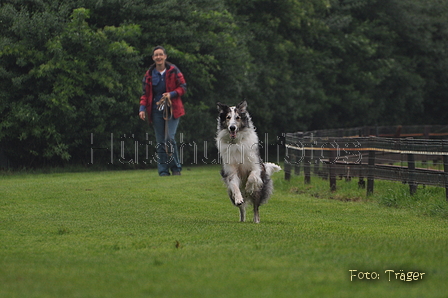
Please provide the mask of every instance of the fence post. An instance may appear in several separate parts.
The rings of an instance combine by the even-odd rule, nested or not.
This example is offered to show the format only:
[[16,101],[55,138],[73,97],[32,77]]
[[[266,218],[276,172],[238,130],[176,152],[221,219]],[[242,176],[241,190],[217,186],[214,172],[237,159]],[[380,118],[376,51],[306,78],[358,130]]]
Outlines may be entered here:
[[[365,167],[363,165],[362,160],[363,159],[359,160],[359,169],[360,167],[359,174],[358,189],[364,189],[366,188],[366,184],[364,179],[365,171]],[[362,159],[362,154],[361,157]]]
[[415,158],[413,154],[408,154],[407,158],[408,160],[408,181],[410,190],[410,194],[413,195],[416,193],[417,189],[417,185],[415,181]]
[[[285,145],[285,149],[284,168],[284,179],[288,181],[290,180],[291,176],[291,170],[293,162],[293,158],[292,149],[290,149]],[[289,156],[289,161],[288,159]]]
[[448,155],[443,155],[444,171],[444,178],[446,194],[446,199],[448,202]]
[[336,151],[334,150],[330,150],[329,167],[329,171],[330,189],[332,191],[336,191],[336,175],[335,171],[336,155]]
[[291,164],[287,161],[285,159],[284,168],[284,179],[288,181],[290,180],[291,174]]
[[311,173],[310,175],[311,161],[311,150],[305,150],[304,167],[304,183],[306,184],[310,184],[310,179]]
[[294,168],[294,175],[299,176],[300,174],[301,160],[303,160],[303,153],[302,152],[302,157],[300,156],[299,155],[300,151],[299,150],[295,150],[295,152],[298,154],[293,155],[293,159],[294,163],[293,162]]
[[368,164],[367,183],[367,195],[369,195],[373,194],[374,188],[374,182],[375,162],[375,151],[371,150],[370,152],[369,150]]

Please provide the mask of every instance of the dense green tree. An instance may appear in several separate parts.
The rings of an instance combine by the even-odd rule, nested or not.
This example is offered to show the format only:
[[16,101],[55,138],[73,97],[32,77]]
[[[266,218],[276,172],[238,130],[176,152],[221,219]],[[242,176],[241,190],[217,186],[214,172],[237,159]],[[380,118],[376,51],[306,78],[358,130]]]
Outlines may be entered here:
[[[23,46],[23,42],[30,42],[31,38],[24,38],[15,43],[3,48],[2,56],[11,63],[8,71],[4,70],[4,76],[10,80],[3,80],[6,94],[2,112],[2,144],[9,144],[4,150],[25,165],[33,165],[33,161],[42,162],[46,160],[58,161],[69,161],[75,154],[78,161],[87,154],[91,134],[111,131],[120,134],[131,129],[132,101],[138,95],[137,88],[139,82],[133,74],[141,61],[138,53],[124,40],[131,39],[140,34],[139,26],[131,25],[93,30],[86,21],[90,15],[87,9],[75,9],[70,22],[59,24],[64,28],[45,41],[41,49],[35,49],[35,42],[30,46]],[[33,12],[32,17],[24,20],[45,22]],[[14,69],[14,64],[18,65],[17,75],[8,77]],[[13,89],[6,88],[7,83],[13,85]],[[27,13],[15,11],[18,15]],[[24,26],[30,25],[25,21]]]
[[42,91],[49,87],[38,80],[32,70],[44,62],[47,55],[45,46],[48,40],[60,33],[68,9],[63,5],[57,6],[54,10],[52,5],[46,4],[41,1],[29,1],[20,4],[12,1],[1,5],[0,11],[0,24],[2,33],[0,37],[0,55],[1,59],[0,72],[0,133],[1,149],[5,150],[8,156],[19,165],[29,166],[36,159],[41,159],[45,156],[51,158],[56,150],[61,158],[68,158],[66,144],[60,143],[53,147],[43,149],[49,139],[53,138],[54,126],[45,128],[44,121],[52,121],[41,116],[41,112],[46,106],[38,100]]
[[[448,2],[439,0],[387,1],[381,0],[377,4],[385,8],[377,15],[395,36],[389,40],[388,47],[395,59],[396,65],[401,66],[402,74],[392,82],[388,88],[391,92],[389,102],[397,102],[407,110],[409,118],[403,113],[403,109],[398,111],[389,105],[390,111],[395,111],[386,116],[394,116],[395,121],[405,124],[413,123],[430,124],[444,124],[448,121],[448,117],[444,111],[448,108],[448,22]],[[400,113],[402,117],[396,116]]]
[[[51,109],[47,114],[61,117],[57,121],[61,136],[66,140],[71,152],[76,152],[85,141],[90,134],[101,134],[108,132],[119,135],[133,130],[133,119],[133,98],[139,95],[138,88],[141,84],[134,74],[140,63],[140,57],[137,50],[128,43],[140,35],[140,28],[136,25],[106,26],[102,29],[94,30],[88,26],[89,10],[81,8],[74,10],[71,21],[67,25],[62,34],[50,40],[47,44],[48,51],[51,59],[46,63],[40,65],[36,72],[38,78],[52,85],[52,89],[43,99],[48,102]],[[76,127],[70,124],[77,123]]]
[[267,132],[271,135],[275,136],[283,132],[307,128],[307,122],[320,105],[321,85],[316,79],[316,74],[322,70],[314,64],[319,58],[319,54],[314,51],[312,44],[316,37],[326,29],[322,21],[317,18],[316,12],[325,8],[325,3],[321,1],[302,1],[292,0],[282,1],[253,0],[249,1],[228,1],[233,13],[249,32],[248,48],[252,57],[252,61],[247,70],[252,81],[243,94],[248,98],[250,107],[260,132]]
[[393,73],[394,59],[382,51],[384,47],[384,40],[389,39],[391,34],[386,27],[380,25],[380,21],[376,18],[369,19],[363,16],[356,15],[360,11],[366,9],[368,1],[361,0],[357,1],[330,1],[329,6],[322,18],[329,29],[317,39],[313,47],[321,53],[322,57],[321,63],[323,70],[317,77],[322,84],[323,94],[323,104],[317,112],[311,126],[315,128],[340,127],[346,127],[377,124],[384,112],[388,99],[385,95],[390,90],[383,87]]
[[338,1],[329,1],[329,6],[323,18],[329,29],[328,33],[317,39],[313,48],[324,54],[325,69],[318,78],[322,83],[323,96],[327,104],[321,105],[311,126],[315,128],[344,127],[363,125],[387,125],[427,123],[443,123],[444,115],[439,112],[446,97],[446,59],[446,53],[443,49],[446,42],[446,22],[440,21],[448,16],[445,4],[438,1],[394,1],[372,0]]

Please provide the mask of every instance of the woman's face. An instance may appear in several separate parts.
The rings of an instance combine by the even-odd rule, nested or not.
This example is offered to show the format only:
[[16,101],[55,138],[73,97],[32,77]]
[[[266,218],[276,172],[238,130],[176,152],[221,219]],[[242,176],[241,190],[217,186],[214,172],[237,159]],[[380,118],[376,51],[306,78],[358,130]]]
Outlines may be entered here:
[[165,55],[162,49],[157,49],[153,52],[153,56],[152,57],[156,65],[164,65],[165,63],[166,58],[167,60],[167,55]]

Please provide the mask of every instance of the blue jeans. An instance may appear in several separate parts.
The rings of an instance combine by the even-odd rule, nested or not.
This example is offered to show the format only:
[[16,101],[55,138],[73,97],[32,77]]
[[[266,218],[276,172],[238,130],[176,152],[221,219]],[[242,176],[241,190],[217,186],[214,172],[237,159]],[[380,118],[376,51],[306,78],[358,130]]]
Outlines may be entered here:
[[152,112],[152,119],[155,132],[156,140],[156,148],[158,168],[158,172],[160,176],[170,175],[170,168],[172,172],[180,172],[182,169],[181,164],[179,160],[177,144],[175,140],[175,136],[179,122],[180,117],[176,119],[172,118],[168,121],[168,133],[167,140],[165,140],[165,121],[162,112],[156,110]]

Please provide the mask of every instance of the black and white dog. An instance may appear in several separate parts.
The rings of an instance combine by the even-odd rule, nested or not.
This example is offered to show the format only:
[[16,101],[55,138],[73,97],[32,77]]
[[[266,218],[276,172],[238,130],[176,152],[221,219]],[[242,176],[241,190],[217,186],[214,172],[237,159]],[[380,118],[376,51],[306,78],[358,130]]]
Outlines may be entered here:
[[222,166],[221,175],[227,186],[230,199],[235,206],[239,207],[240,213],[240,220],[245,222],[245,210],[247,204],[252,204],[254,208],[254,222],[258,224],[260,220],[259,213],[259,206],[267,202],[273,191],[273,183],[270,177],[273,172],[281,171],[280,167],[272,163],[263,163],[259,153],[259,140],[250,116],[247,110],[247,103],[244,101],[236,105],[231,107],[217,102],[219,112],[216,143],[217,147],[222,160]]

